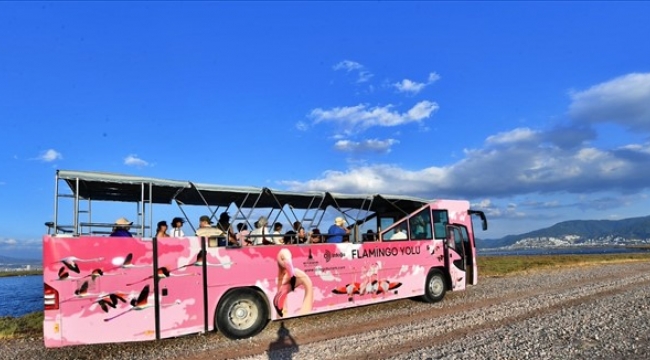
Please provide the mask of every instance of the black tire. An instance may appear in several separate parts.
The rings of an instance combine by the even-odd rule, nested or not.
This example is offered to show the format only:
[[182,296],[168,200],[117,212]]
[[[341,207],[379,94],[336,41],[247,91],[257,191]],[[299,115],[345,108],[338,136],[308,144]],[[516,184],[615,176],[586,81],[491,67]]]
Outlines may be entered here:
[[218,331],[228,338],[233,339],[240,339],[252,337],[264,329],[269,319],[269,310],[267,304],[259,293],[252,289],[246,288],[242,288],[227,293],[219,303],[215,316],[215,321]]
[[425,287],[425,293],[423,297],[426,302],[432,303],[439,302],[444,298],[446,291],[446,280],[444,275],[441,271],[436,269],[432,269],[429,273],[426,280]]

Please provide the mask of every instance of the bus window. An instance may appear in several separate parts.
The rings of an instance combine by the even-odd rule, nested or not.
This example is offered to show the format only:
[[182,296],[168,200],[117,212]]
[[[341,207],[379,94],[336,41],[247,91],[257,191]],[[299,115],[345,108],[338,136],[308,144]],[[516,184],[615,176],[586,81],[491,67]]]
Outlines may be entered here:
[[433,210],[433,220],[435,239],[447,239],[446,229],[446,225],[449,223],[448,218],[447,211],[441,210]]
[[411,235],[411,240],[430,240],[433,238],[430,217],[430,209],[426,208],[416,215],[409,219]]

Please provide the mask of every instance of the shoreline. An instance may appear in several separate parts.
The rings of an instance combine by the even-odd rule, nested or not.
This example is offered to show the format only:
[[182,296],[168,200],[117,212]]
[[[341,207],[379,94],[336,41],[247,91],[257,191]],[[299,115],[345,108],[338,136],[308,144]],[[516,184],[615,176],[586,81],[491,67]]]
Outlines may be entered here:
[[0,272],[0,278],[5,277],[28,276],[33,276],[38,275],[42,276],[43,272],[42,270],[18,270],[16,271],[4,271]]

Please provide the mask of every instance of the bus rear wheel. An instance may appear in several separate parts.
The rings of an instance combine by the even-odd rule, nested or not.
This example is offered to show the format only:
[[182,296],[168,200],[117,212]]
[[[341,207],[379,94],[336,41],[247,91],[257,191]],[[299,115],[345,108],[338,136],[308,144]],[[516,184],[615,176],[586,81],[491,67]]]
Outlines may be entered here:
[[445,278],[442,272],[436,269],[432,269],[429,273],[426,280],[425,287],[425,292],[424,296],[425,301],[432,303],[439,302],[444,298],[446,291],[446,283]]
[[241,339],[251,337],[257,334],[264,329],[268,321],[269,313],[268,307],[258,292],[252,289],[247,288],[243,288],[227,293],[219,303],[215,317],[215,321],[218,330],[225,336],[231,339]]

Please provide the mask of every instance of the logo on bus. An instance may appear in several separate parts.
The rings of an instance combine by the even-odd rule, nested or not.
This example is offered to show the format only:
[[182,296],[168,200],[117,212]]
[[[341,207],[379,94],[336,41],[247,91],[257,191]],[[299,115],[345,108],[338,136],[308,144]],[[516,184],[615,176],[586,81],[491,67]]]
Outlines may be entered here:
[[341,258],[346,256],[344,255],[346,254],[338,252],[334,253],[333,253],[328,250],[326,250],[324,254],[324,259],[325,257],[326,262],[329,262],[332,258],[339,257]]

